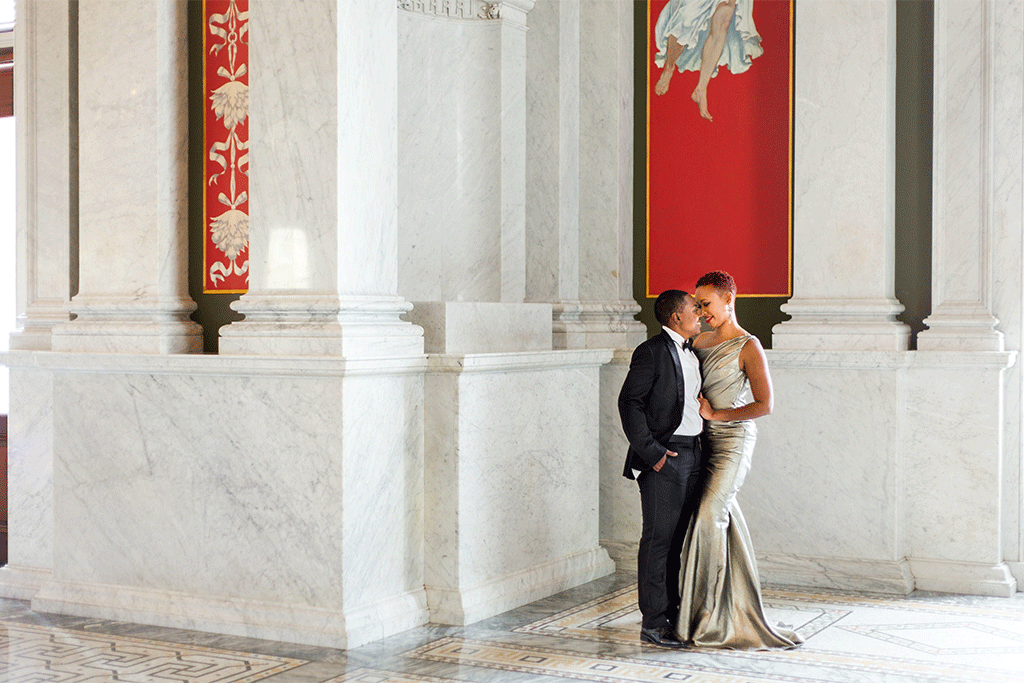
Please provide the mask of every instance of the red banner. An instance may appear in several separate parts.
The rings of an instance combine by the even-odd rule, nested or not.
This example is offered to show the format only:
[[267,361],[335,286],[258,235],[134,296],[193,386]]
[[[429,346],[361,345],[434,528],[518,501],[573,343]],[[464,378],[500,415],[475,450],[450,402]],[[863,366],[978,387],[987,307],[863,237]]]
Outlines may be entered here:
[[248,288],[248,144],[248,0],[204,0],[203,52],[204,56],[204,97],[206,104],[204,119],[205,179],[204,206],[204,293],[245,293]]
[[691,291],[698,277],[711,270],[726,270],[736,279],[741,296],[791,296],[792,247],[793,41],[793,0],[738,0],[733,6],[721,0],[653,0],[647,4],[647,297],[652,297],[669,288]]

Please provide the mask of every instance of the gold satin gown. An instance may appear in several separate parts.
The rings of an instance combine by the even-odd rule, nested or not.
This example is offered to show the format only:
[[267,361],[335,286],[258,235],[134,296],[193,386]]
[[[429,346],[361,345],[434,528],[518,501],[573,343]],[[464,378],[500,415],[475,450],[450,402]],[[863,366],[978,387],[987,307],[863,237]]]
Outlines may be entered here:
[[[737,501],[737,494],[750,468],[756,435],[754,420],[705,422],[710,450],[707,458],[704,489],[698,510],[690,524],[682,550],[682,579],[681,602],[677,632],[680,639],[697,647],[743,649],[793,648],[804,641],[796,634],[769,624],[764,614],[755,557],[748,530]],[[750,335],[724,341],[708,349],[694,349],[701,362],[704,396],[715,409],[740,407],[752,401],[748,378],[738,365],[740,352]]]

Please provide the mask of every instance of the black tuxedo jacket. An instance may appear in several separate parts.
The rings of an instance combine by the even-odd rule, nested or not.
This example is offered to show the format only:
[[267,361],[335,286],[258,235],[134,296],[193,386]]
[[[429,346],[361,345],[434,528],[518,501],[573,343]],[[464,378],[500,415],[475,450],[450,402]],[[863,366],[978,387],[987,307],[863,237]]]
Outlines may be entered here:
[[623,476],[634,480],[633,469],[642,470],[651,468],[666,454],[668,441],[682,421],[683,400],[685,390],[678,350],[668,333],[663,330],[660,334],[639,345],[633,353],[629,370],[618,398],[618,406],[623,429],[630,445],[626,457]]

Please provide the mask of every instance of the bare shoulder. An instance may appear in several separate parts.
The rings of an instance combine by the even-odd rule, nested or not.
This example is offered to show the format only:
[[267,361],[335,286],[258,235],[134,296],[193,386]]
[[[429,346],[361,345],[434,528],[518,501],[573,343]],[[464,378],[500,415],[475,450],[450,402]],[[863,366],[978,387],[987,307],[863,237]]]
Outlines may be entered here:
[[707,331],[699,334],[693,339],[692,344],[694,348],[703,349],[712,346],[712,342],[713,332]]
[[740,361],[744,369],[754,366],[759,366],[767,369],[767,361],[762,344],[758,338],[753,335],[749,335],[740,352]]

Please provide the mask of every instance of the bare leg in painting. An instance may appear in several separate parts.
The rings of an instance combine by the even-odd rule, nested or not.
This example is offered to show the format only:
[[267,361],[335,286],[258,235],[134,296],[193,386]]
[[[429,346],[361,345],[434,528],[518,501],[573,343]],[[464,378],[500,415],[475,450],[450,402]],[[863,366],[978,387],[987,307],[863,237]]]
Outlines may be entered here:
[[724,0],[717,8],[711,18],[709,34],[702,50],[700,75],[698,83],[690,98],[698,105],[702,117],[710,121],[713,120],[707,106],[707,86],[722,54],[728,29],[735,12],[736,0]]
[[671,78],[676,69],[676,63],[686,46],[680,46],[675,35],[669,35],[667,42],[667,53],[662,73],[658,81],[655,86],[655,95],[663,95],[668,91]]

